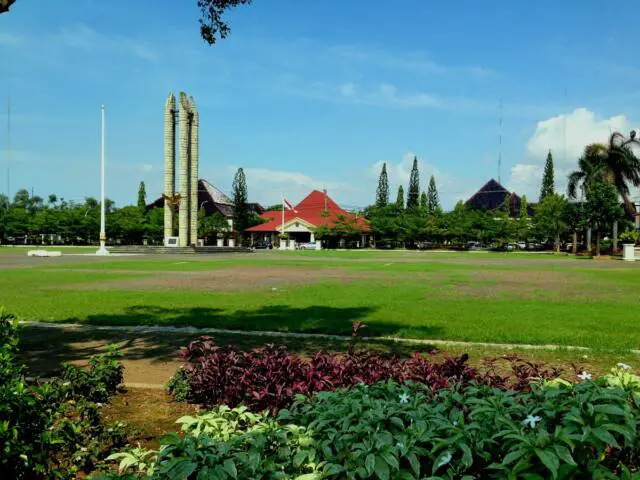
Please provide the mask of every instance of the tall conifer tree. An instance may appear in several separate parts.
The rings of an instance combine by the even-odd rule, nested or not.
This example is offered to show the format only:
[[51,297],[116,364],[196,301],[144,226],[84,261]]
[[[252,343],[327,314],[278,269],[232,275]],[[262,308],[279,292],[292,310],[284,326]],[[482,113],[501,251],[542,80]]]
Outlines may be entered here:
[[439,198],[436,185],[435,179],[433,175],[431,175],[428,187],[427,194],[427,209],[430,214],[434,214],[440,210]]
[[542,202],[546,197],[555,194],[554,181],[554,170],[553,159],[551,151],[549,151],[546,160],[543,176],[540,195],[539,202]]
[[408,190],[407,195],[407,199],[406,208],[409,210],[417,209],[419,205],[420,188],[419,183],[419,174],[417,157],[414,156],[413,164],[410,176]]
[[385,161],[382,167],[381,173],[380,173],[378,185],[376,193],[376,206],[381,207],[386,207],[389,202],[389,190],[387,170]]
[[405,206],[404,199],[404,190],[402,185],[400,185],[398,189],[397,197],[396,202],[396,207],[401,210],[403,210]]

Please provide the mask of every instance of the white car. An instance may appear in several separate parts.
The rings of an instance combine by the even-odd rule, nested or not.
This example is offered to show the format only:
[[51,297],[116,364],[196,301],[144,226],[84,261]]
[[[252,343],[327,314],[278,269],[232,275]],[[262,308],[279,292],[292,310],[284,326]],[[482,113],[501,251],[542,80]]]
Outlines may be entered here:
[[299,244],[297,248],[301,250],[316,250],[316,242],[306,242],[308,243],[303,243]]

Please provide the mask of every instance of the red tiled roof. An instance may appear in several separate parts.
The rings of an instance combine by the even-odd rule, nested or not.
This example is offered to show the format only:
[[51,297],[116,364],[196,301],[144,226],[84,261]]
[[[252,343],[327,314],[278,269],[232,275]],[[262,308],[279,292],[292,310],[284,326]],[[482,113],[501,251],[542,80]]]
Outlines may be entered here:
[[[320,191],[314,190],[298,204],[294,207],[297,213],[290,210],[285,209],[284,216],[284,224],[297,218],[314,226],[318,227],[324,224],[330,227],[334,225],[338,216],[343,216],[348,220],[353,219],[358,226],[365,232],[371,231],[367,221],[362,217],[357,216],[344,210],[334,201],[327,195]],[[282,210],[264,212],[261,216],[267,222],[248,228],[246,232],[270,232],[279,231],[282,226]],[[325,201],[328,216],[322,216],[322,212],[325,208]]]

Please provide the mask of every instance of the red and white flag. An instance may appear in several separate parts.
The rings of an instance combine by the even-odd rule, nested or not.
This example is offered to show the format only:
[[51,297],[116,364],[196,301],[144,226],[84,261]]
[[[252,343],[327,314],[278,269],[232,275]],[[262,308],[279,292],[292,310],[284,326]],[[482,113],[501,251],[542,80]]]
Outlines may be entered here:
[[283,197],[283,207],[295,213],[298,213],[296,209],[292,206],[292,204],[285,199]]

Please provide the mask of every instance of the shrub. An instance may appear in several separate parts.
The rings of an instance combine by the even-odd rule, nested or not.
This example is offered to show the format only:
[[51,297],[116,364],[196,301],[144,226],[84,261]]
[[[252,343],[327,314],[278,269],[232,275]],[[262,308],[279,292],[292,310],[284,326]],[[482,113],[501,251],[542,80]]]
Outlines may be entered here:
[[210,337],[204,337],[191,343],[182,353],[182,358],[188,362],[187,368],[180,370],[170,382],[168,388],[176,397],[207,405],[225,404],[233,407],[243,403],[256,412],[267,408],[275,412],[290,405],[296,394],[310,395],[316,392],[329,391],[362,383],[370,384],[389,379],[403,381],[418,381],[435,388],[442,388],[457,382],[467,383],[479,378],[477,371],[467,365],[468,355],[442,361],[438,363],[417,355],[409,359],[402,359],[365,351],[350,351],[342,356],[318,351],[307,361],[290,354],[284,346],[267,345],[263,348],[242,352],[230,346],[218,347]]
[[609,387],[606,380],[581,382],[575,385],[549,382],[534,382],[528,391],[505,390],[471,383],[465,387],[434,390],[423,384],[388,381],[331,392],[321,392],[309,398],[298,395],[291,408],[281,410],[277,417],[267,414],[249,415],[246,409],[219,408],[203,416],[181,418],[185,437],[173,434],[164,438],[159,452],[147,452],[145,459],[155,458],[153,465],[144,465],[142,477],[158,479],[218,478],[222,479],[291,478],[308,480],[326,478],[365,479],[470,478],[553,478],[563,479],[618,478],[631,479],[638,467],[640,402],[633,389]]
[[127,444],[123,423],[104,427],[101,421],[99,401],[106,402],[122,379],[122,367],[117,361],[118,353],[114,348],[102,355],[91,358],[89,371],[70,365],[65,366],[61,377],[45,382],[27,383],[24,377],[24,367],[17,362],[15,356],[18,346],[18,327],[14,318],[0,310],[0,416],[0,478],[25,479],[71,478],[78,472],[91,469],[94,464],[110,448]]

